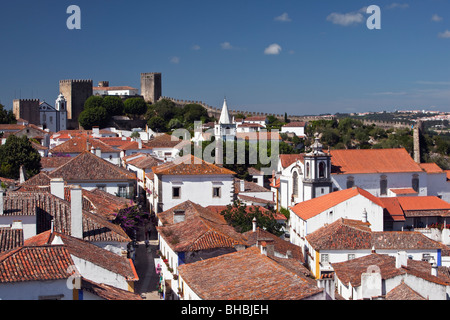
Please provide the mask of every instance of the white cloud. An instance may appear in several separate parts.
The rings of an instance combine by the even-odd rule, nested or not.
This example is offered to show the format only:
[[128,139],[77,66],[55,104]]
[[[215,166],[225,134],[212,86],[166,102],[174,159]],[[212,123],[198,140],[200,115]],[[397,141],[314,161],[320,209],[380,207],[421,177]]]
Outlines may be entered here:
[[405,3],[401,4],[402,3],[393,3],[389,5],[388,4],[387,9],[394,9],[398,8],[403,9],[409,8],[409,4]]
[[190,48],[193,50],[197,51],[201,49],[202,48],[198,45],[194,45]]
[[436,14],[434,14],[431,19],[431,20],[435,22],[439,22],[443,20],[443,18]]
[[231,42],[223,42],[225,43],[221,43],[221,45],[222,49],[226,50],[230,50],[234,48],[233,47],[230,43]]
[[330,14],[327,18],[327,21],[329,21],[335,24],[343,26],[348,26],[361,23],[364,21],[364,15],[359,11],[360,12],[343,13],[345,14],[335,12]]
[[170,62],[174,64],[178,64],[180,62],[180,58],[175,56],[171,58],[170,61]]
[[287,14],[286,12],[281,15],[274,18],[275,21],[287,22],[291,22],[292,21],[288,14],[288,12]]
[[269,55],[279,55],[282,50],[281,46],[275,43],[269,46],[264,50],[264,54]]
[[441,38],[450,38],[450,32],[449,30],[445,30],[447,31],[438,34],[438,37]]

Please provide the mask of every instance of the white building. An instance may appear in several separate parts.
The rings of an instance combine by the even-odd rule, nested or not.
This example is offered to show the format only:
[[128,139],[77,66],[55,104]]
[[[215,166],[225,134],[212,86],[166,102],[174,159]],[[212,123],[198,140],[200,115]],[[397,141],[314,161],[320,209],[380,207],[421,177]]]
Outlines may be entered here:
[[51,132],[56,132],[67,129],[67,103],[63,95],[61,93],[57,99],[54,107],[45,102],[41,102],[39,106],[40,118],[40,123],[43,128],[47,129]]
[[205,207],[212,205],[227,205],[233,203],[234,195],[234,172],[207,162],[191,155],[186,155],[173,162],[164,164],[153,168],[154,178],[154,188],[153,192],[154,202],[153,206],[157,213],[165,211],[183,202],[189,200]]
[[280,134],[281,133],[292,133],[296,135],[297,137],[302,138],[306,137],[305,131],[306,123],[304,122],[292,122],[282,126]]
[[228,108],[226,99],[225,98],[219,122],[215,124],[215,130],[214,134],[217,140],[226,141],[234,141],[236,137],[236,123],[232,117],[230,116]]
[[341,218],[356,220],[361,220],[364,222],[369,222],[373,231],[383,231],[383,227],[384,207],[381,201],[366,191],[356,187],[335,192],[313,199],[300,203],[290,208],[290,228],[289,230],[291,242],[304,248],[305,244],[305,237],[326,225],[334,222]]

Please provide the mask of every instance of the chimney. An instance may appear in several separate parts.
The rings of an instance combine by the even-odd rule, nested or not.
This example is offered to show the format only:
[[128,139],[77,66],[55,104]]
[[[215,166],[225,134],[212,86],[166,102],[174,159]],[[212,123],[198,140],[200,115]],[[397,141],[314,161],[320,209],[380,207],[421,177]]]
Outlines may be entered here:
[[99,128],[100,127],[96,126],[92,128],[92,135],[95,137],[99,137],[100,135]]
[[396,259],[396,268],[398,269],[403,267],[401,266],[407,267],[407,259],[408,261],[407,253],[404,251],[399,251],[401,252],[397,252]]
[[366,272],[361,274],[361,291],[362,299],[366,300],[369,299],[379,298],[382,294],[382,281],[381,270],[377,265],[368,267]]
[[414,156],[414,161],[419,164],[421,163],[420,141],[421,131],[423,129],[423,125],[420,119],[414,127],[413,132],[413,136]]
[[438,266],[435,259],[433,258],[432,257],[430,261],[431,265],[431,274],[432,276],[436,276],[437,278],[438,274]]
[[138,149],[141,150],[142,148],[142,139],[141,138],[137,138],[138,145]]
[[5,191],[1,186],[0,188],[0,216],[4,214],[4,199]]
[[293,255],[291,250],[287,250],[286,253],[286,258],[289,259],[293,258]]
[[176,210],[174,211],[173,222],[174,224],[184,222],[186,219],[185,211],[183,210]]
[[245,192],[245,182],[244,180],[240,180],[240,193],[243,192]]
[[267,245],[265,241],[262,241],[260,245],[261,254],[268,256],[267,255]]
[[20,172],[20,184],[24,183],[26,180],[26,178],[25,169],[23,165],[21,165],[19,170]]
[[255,232],[257,231],[257,220],[255,216],[252,221],[253,228],[252,231]]
[[100,158],[101,158],[102,153],[100,148],[96,148],[95,151],[95,155]]
[[368,217],[366,209],[364,208],[362,215],[362,222],[367,223],[368,221]]
[[50,190],[51,194],[59,198],[64,200],[65,198],[64,186],[64,182],[63,178],[52,178],[50,182]]
[[13,221],[13,222],[11,226],[11,230],[19,230],[23,229],[23,225],[22,221],[18,220],[17,220]]
[[77,185],[72,187],[70,193],[71,191],[71,236],[76,238],[83,239],[83,225],[82,220],[83,222],[82,203],[82,191],[81,187]]

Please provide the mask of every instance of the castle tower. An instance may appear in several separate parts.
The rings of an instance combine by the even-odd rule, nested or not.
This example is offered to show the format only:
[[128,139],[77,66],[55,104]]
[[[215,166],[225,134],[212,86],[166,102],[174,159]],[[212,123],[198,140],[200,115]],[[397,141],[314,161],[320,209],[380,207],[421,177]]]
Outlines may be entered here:
[[304,165],[305,170],[303,178],[303,189],[304,201],[306,201],[332,192],[331,169],[331,154],[323,152],[323,146],[320,142],[319,135],[317,132],[315,135],[315,141],[312,147],[312,151],[304,156]]
[[13,112],[17,120],[18,119],[22,119],[26,120],[31,124],[40,125],[40,99],[14,99],[13,102]]
[[61,80],[59,89],[61,94],[65,97],[67,105],[66,104],[67,116],[67,126],[75,128],[79,128],[78,122],[78,118],[80,114],[83,110],[85,101],[91,96],[93,95],[93,80]]
[[57,99],[55,105],[55,107],[57,111],[57,131],[66,130],[67,128],[67,102],[62,94],[60,94]]
[[155,103],[159,100],[162,95],[162,77],[161,73],[141,73],[141,96],[143,96],[145,101],[151,103]]

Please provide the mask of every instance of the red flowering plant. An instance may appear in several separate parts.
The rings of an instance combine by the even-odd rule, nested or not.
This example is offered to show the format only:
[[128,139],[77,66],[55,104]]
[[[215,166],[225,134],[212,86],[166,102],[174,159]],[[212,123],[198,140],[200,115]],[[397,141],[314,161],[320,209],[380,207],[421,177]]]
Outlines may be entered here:
[[124,209],[119,210],[115,215],[115,219],[113,221],[114,224],[120,225],[131,238],[137,230],[139,226],[144,224],[144,220],[148,213],[142,212],[136,204],[135,206],[131,206]]

